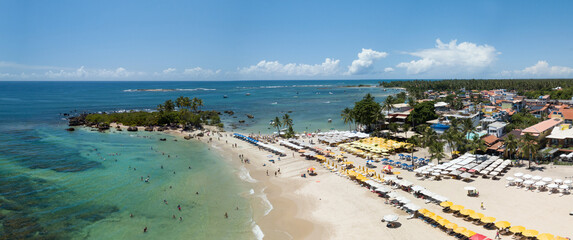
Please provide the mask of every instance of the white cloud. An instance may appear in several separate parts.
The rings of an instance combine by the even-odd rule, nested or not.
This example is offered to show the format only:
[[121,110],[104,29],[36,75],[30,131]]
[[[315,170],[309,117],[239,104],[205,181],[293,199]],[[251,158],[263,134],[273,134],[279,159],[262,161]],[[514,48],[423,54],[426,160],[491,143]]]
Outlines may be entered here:
[[539,61],[534,65],[526,68],[522,70],[508,71],[503,71],[502,74],[506,76],[510,75],[514,75],[522,77],[524,76],[527,77],[531,76],[532,77],[565,77],[573,75],[573,68],[569,67],[561,66],[550,66],[547,61]]
[[421,59],[417,60],[413,60],[409,62],[403,62],[398,64],[397,67],[406,68],[408,74],[417,74],[427,72],[439,68],[443,70],[447,69],[455,71],[461,71],[472,72],[490,66],[499,54],[493,46],[485,45],[476,45],[475,43],[465,42],[457,44],[457,40],[453,40],[446,44],[439,39],[437,39],[435,48],[425,49],[416,52],[408,53]]
[[168,74],[176,71],[176,68],[168,68],[164,70],[163,71],[164,74]]
[[362,48],[362,50],[358,55],[358,59],[354,60],[350,66],[349,65],[347,74],[353,75],[360,74],[364,74],[369,73],[372,69],[373,61],[381,58],[385,58],[388,54],[385,52],[381,52],[375,51],[371,49],[366,49]]
[[271,61],[261,60],[258,64],[243,68],[239,68],[239,73],[247,75],[274,75],[297,76],[325,76],[332,75],[339,72],[339,64],[340,60],[335,60],[330,58],[326,58],[324,62],[320,64],[311,65],[307,64],[298,64],[294,63],[282,64],[277,61]]
[[391,67],[386,67],[384,70],[384,72],[392,72],[395,70]]
[[183,75],[200,76],[210,76],[215,75],[220,73],[221,71],[220,69],[215,71],[214,71],[210,69],[204,69],[200,67],[196,67],[194,68],[184,69]]
[[64,71],[66,70],[54,71],[50,70],[44,74],[46,77],[53,79],[69,79],[76,80],[88,79],[92,80],[109,79],[123,79],[133,77],[133,76],[144,75],[144,73],[131,72],[122,67],[116,68],[115,70],[101,69],[87,69],[83,66],[73,71]]

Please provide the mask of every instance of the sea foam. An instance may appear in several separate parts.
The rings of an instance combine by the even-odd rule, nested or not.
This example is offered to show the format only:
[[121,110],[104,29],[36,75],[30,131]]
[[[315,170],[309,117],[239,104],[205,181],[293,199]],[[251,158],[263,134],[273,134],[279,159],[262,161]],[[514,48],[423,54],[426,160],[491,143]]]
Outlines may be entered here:
[[266,208],[265,211],[264,216],[268,215],[272,210],[274,208],[270,201],[268,200],[267,196],[264,192],[265,188],[261,191],[261,195],[258,196],[261,198],[261,199]]
[[262,240],[264,238],[264,234],[259,226],[258,226],[253,220],[251,225],[252,227],[252,231],[255,236],[256,239],[258,240]]
[[254,179],[250,176],[250,175],[248,170],[243,166],[242,165],[239,169],[238,175],[241,180],[251,183],[255,183],[258,181]]

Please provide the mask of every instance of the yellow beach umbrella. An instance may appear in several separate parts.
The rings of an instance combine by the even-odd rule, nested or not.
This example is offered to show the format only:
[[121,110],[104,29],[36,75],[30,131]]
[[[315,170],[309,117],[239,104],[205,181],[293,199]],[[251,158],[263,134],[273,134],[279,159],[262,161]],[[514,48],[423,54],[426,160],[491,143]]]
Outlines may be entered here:
[[436,215],[430,218],[437,222],[438,221],[444,219],[444,218],[438,215]]
[[557,237],[556,235],[555,240],[569,240],[569,239],[564,237],[558,236]]
[[464,206],[460,205],[454,205],[449,208],[455,211],[459,211],[465,208]]
[[457,224],[453,223],[449,222],[451,223],[448,223],[444,226],[448,229],[454,229],[458,227]]
[[442,226],[444,226],[449,223],[451,222],[446,219],[441,219],[437,221],[438,224]]
[[499,228],[500,229],[504,229],[509,227],[510,226],[512,225],[509,222],[505,221],[499,221],[495,223],[495,226]]
[[429,218],[431,218],[435,216],[436,215],[432,212],[428,212],[423,215]]
[[455,234],[456,233],[460,233],[460,234],[467,230],[465,227],[458,227],[454,229]]
[[441,202],[440,205],[441,206],[445,208],[446,207],[450,207],[454,204],[452,202],[448,201],[443,201],[445,202]]
[[472,214],[473,213],[475,213],[475,211],[470,209],[462,209],[461,211],[460,209],[460,214],[465,215],[463,216],[468,216]]
[[555,238],[556,237],[552,234],[547,233],[543,233],[538,235],[537,234],[537,239],[540,240],[554,240]]
[[509,230],[510,232],[515,233],[520,233],[524,231],[525,231],[525,227],[521,226],[512,226]]
[[419,209],[418,211],[420,214],[424,214],[430,211],[424,208],[423,209]]
[[480,219],[484,217],[484,214],[483,213],[479,213],[475,212],[471,214],[470,213],[470,218],[475,219]]
[[461,234],[469,238],[476,234],[476,233],[470,230],[467,230],[461,233]]
[[537,230],[529,229],[522,232],[522,234],[523,236],[528,237],[535,237],[540,233]]
[[491,223],[495,222],[496,218],[492,217],[485,217],[481,218],[481,221],[484,223]]

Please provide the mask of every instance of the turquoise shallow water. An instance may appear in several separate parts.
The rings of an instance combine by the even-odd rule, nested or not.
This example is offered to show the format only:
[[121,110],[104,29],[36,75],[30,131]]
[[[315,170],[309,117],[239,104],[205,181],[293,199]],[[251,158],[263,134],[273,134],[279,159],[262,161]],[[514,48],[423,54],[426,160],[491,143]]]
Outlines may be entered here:
[[[377,81],[252,81],[244,82],[0,82],[0,199],[0,238],[13,239],[17,237],[43,239],[120,239],[151,238],[178,239],[191,237],[197,239],[255,239],[252,207],[253,195],[250,186],[230,164],[201,143],[192,141],[175,141],[171,136],[164,142],[159,141],[159,133],[93,132],[86,129],[73,132],[65,132],[66,123],[60,113],[136,109],[150,109],[167,99],[174,99],[180,95],[202,98],[206,103],[204,108],[220,111],[231,110],[236,112],[233,116],[222,115],[223,120],[229,130],[233,128],[237,131],[271,133],[268,124],[271,119],[290,111],[297,131],[335,128],[346,129],[340,119],[340,111],[370,91],[381,102],[385,96],[398,91],[375,88],[345,88],[341,86],[360,84],[376,84]],[[168,92],[140,92],[133,89],[158,89],[179,89]],[[230,219],[223,219],[224,212],[230,212]],[[247,119],[246,113],[255,115],[254,119]],[[149,184],[140,180],[149,176]],[[238,120],[245,120],[246,124],[239,124]],[[143,235],[145,225],[149,232]]]

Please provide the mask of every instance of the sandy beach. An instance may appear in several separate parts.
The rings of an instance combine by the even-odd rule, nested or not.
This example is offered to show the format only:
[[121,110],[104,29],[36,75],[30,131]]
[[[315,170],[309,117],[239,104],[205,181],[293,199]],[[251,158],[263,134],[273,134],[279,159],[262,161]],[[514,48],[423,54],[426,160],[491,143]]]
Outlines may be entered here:
[[[220,132],[202,137],[195,137],[190,141],[200,141],[207,144],[233,166],[237,169],[237,174],[245,174],[246,169],[257,198],[253,198],[254,220],[260,227],[266,239],[341,239],[379,237],[385,239],[442,239],[455,238],[417,218],[407,219],[411,215],[385,203],[384,199],[350,179],[334,174],[315,161],[306,159],[293,151],[274,144],[287,152],[287,156],[280,158],[245,141],[232,137],[233,132]],[[499,221],[509,221],[513,226],[521,225],[527,228],[567,237],[571,235],[570,226],[573,226],[573,219],[569,214],[573,209],[569,208],[572,196],[529,191],[510,186],[506,187],[507,182],[504,178],[520,172],[547,177],[569,179],[573,178],[573,166],[550,166],[540,171],[531,172],[524,167],[513,168],[499,180],[477,178],[469,183],[454,179],[432,180],[418,180],[413,172],[401,171],[400,177],[446,197],[454,203],[495,218]],[[426,202],[398,189],[394,191],[406,197],[414,203],[474,232],[483,234],[493,239],[496,234],[496,230],[489,230],[448,213],[442,212],[442,207],[436,204]],[[388,228],[381,220],[385,214],[398,214],[400,226],[396,228]],[[366,166],[366,159],[345,153],[348,160],[359,166]],[[466,196],[465,186],[475,186],[481,194],[478,198]],[[309,167],[316,167],[318,175],[314,176],[300,177]],[[171,130],[166,133],[182,137],[190,134],[194,136],[197,132],[192,133]],[[425,149],[419,149],[413,155],[423,157],[430,155]],[[313,142],[319,147],[328,147],[317,143],[317,138],[312,138]],[[240,153],[250,163],[241,162]],[[501,236],[501,239],[512,239],[512,236]],[[485,209],[479,209],[483,201]],[[272,164],[269,159],[276,160]],[[396,155],[389,158],[397,159]]]

